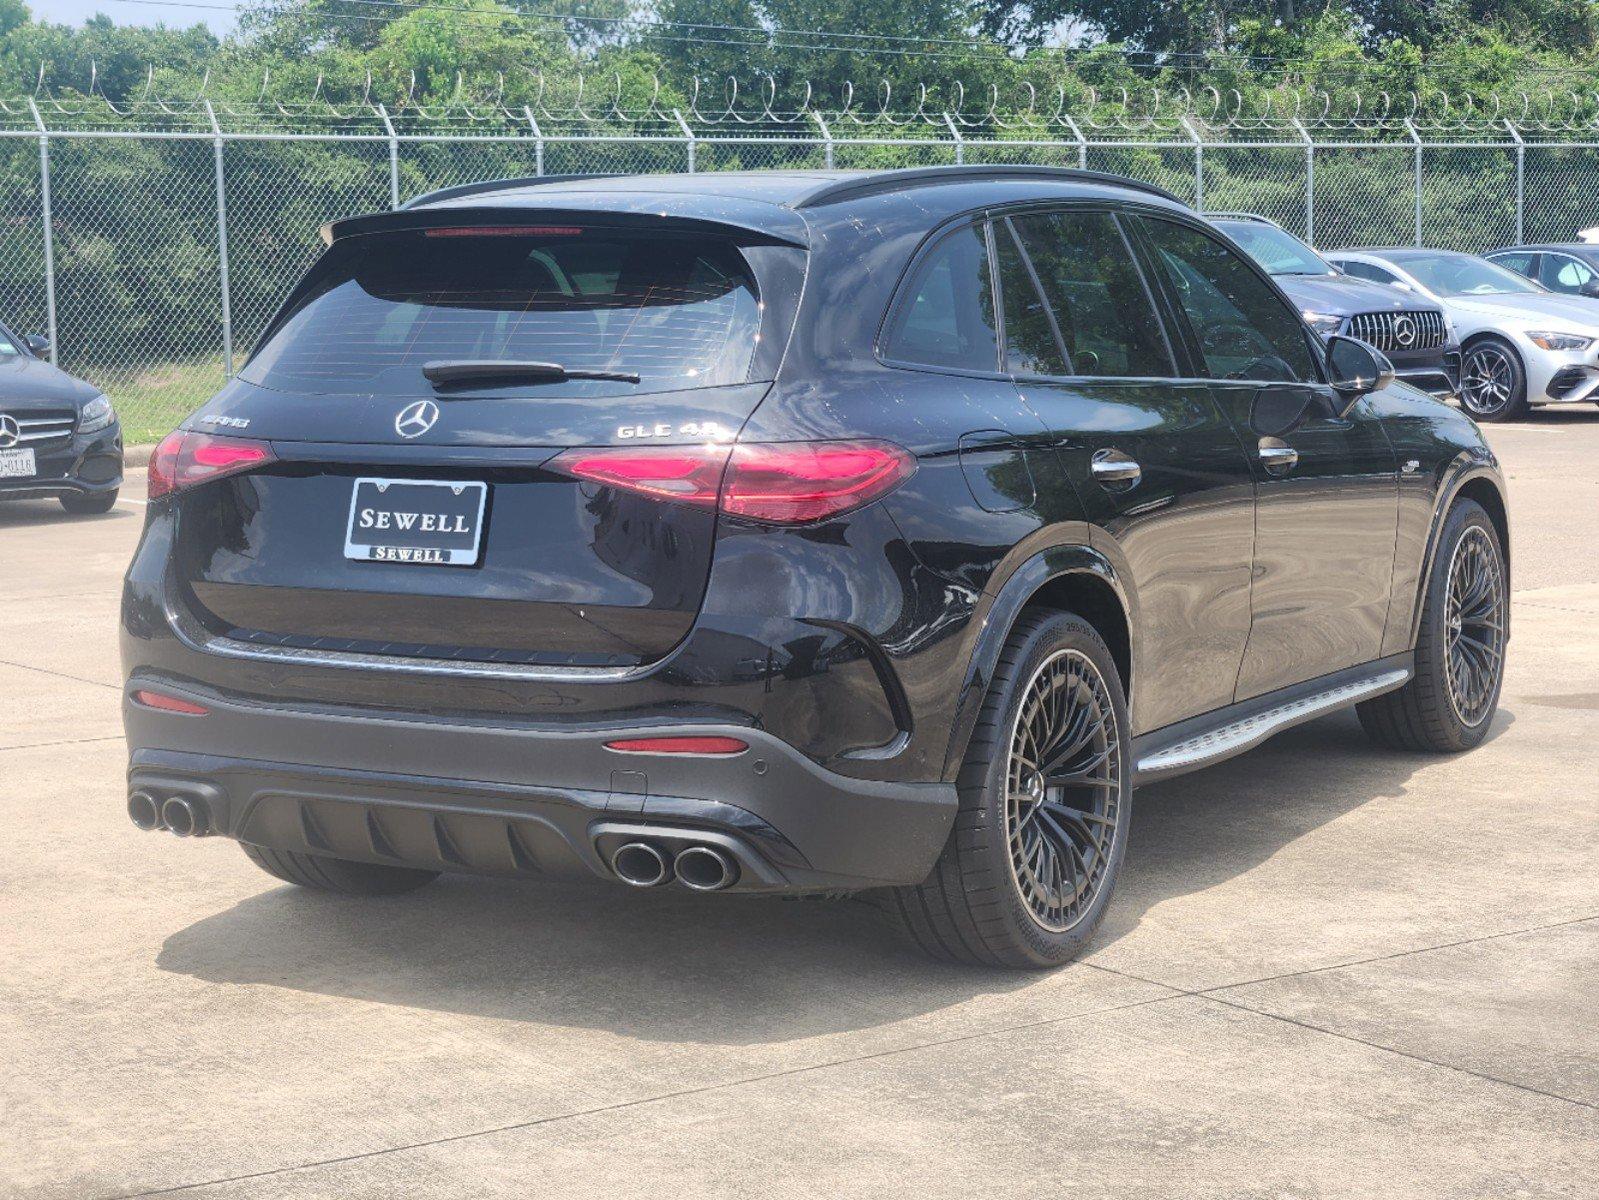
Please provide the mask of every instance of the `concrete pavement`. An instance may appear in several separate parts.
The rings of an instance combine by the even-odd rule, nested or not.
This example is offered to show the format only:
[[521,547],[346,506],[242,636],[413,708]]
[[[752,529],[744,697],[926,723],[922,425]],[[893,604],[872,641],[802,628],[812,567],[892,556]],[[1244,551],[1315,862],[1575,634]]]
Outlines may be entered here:
[[912,1196],[1429,1197],[1594,1196],[1599,1184],[1599,546],[1599,409],[1489,430],[1514,489],[1514,629],[1504,703],[1490,742],[1467,757],[1438,759],[1373,750],[1348,714],[1307,725],[1219,768],[1139,791],[1123,883],[1092,953],[1053,975],[1008,975],[929,964],[899,945],[863,906],[554,888],[450,877],[410,897],[351,902],[284,887],[255,869],[231,843],[139,834],[125,818],[115,650],[117,579],[138,534],[137,493],[106,518],[68,518],[52,503],[0,506],[0,820],[10,832],[0,858],[0,1195],[36,1197]]

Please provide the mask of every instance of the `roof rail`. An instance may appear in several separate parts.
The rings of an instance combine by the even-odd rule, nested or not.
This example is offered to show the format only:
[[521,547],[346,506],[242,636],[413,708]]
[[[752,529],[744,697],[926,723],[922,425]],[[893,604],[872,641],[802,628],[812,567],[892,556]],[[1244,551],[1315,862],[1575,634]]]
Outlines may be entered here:
[[595,174],[567,173],[527,177],[518,177],[480,181],[433,190],[413,197],[400,206],[399,212],[439,201],[490,192],[586,179],[616,178],[622,173],[603,173]]
[[1208,220],[1235,220],[1259,222],[1280,230],[1285,229],[1281,224],[1262,214],[1245,211],[1206,211],[1203,215]]
[[1145,192],[1182,204],[1182,199],[1158,185],[1111,173],[1078,168],[1011,164],[955,165],[883,170],[852,178],[829,181],[793,200],[791,207],[801,209],[877,193],[968,179],[1046,179],[1107,184]]

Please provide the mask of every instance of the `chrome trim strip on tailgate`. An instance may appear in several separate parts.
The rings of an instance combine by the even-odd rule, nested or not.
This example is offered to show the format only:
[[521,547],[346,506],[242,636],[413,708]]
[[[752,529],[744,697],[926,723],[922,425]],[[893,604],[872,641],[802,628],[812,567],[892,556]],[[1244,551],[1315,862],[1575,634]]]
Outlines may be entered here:
[[216,634],[204,628],[196,619],[169,603],[166,616],[175,633],[192,649],[225,657],[257,661],[408,674],[439,675],[460,678],[484,678],[533,682],[614,682],[644,675],[657,668],[658,663],[621,667],[559,667],[392,656],[291,647],[261,646]]

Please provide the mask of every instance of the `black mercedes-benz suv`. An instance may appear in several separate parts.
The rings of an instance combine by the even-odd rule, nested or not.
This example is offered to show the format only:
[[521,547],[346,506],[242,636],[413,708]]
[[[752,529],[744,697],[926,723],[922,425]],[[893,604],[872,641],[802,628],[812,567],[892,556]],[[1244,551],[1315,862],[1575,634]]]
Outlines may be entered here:
[[59,370],[46,359],[51,344],[38,334],[23,338],[0,324],[0,500],[53,497],[71,514],[107,513],[115,505],[123,476],[122,428],[110,401],[91,384]]
[[1377,741],[1414,750],[1463,751],[1484,738],[1497,705],[1508,630],[1507,516],[1499,467],[1471,420],[1407,385],[1363,342],[1315,337],[1267,274],[1195,214],[1157,188],[1062,168],[974,168],[505,181],[432,193],[395,212],[341,221],[237,378],[161,446],[150,466],[148,519],[123,598],[129,813],[141,828],[233,837],[274,876],[351,894],[408,891],[449,870],[755,893],[865,893],[935,954],[1016,968],[1057,965],[1082,947],[1106,909],[1126,845],[1133,786],[1218,762],[1293,724],[1353,703]]
[[1442,398],[1458,392],[1462,347],[1445,313],[1435,304],[1392,287],[1342,273],[1303,242],[1263,216],[1245,213],[1212,213],[1209,218],[1268,271],[1297,306],[1304,320],[1324,338],[1338,333],[1361,339],[1383,351],[1394,365],[1397,377]]

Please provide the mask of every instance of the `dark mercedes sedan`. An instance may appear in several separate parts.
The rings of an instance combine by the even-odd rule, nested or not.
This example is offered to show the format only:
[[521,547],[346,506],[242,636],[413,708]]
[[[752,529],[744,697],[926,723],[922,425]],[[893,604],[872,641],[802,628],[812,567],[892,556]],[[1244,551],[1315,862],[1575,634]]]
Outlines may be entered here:
[[106,513],[115,504],[122,480],[123,456],[121,429],[111,402],[92,385],[59,370],[46,359],[50,343],[37,335],[21,338],[0,324],[0,500],[54,496],[70,514]]
[[1377,742],[1410,750],[1465,751],[1485,738],[1497,706],[1508,635],[1508,528],[1499,466],[1470,419],[1401,382],[1378,350],[1342,335],[1322,341],[1256,263],[1168,193],[1124,179],[1061,168],[973,168],[506,181],[435,192],[396,212],[341,221],[237,378],[160,446],[150,466],[148,517],[122,603],[129,812],[140,828],[227,836],[278,879],[355,895],[409,891],[449,871],[738,893],[857,893],[874,901],[932,954],[998,966],[1047,968],[1077,953],[1105,913],[1127,845],[1133,786],[1220,762],[1303,720],[1352,704]]

